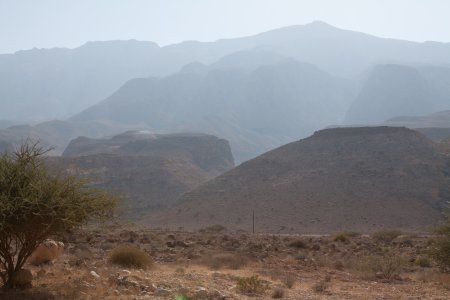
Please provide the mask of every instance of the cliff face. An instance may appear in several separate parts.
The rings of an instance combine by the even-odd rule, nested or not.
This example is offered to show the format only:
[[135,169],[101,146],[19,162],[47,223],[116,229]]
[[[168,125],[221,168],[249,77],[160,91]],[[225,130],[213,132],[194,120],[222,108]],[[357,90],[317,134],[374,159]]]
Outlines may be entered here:
[[293,232],[326,233],[345,230],[370,231],[386,228],[398,228],[408,230],[428,230],[441,216],[442,209],[450,197],[450,181],[448,177],[449,161],[434,143],[418,132],[404,128],[380,127],[367,128],[340,128],[318,131],[309,138],[288,144],[249,161],[184,195],[180,204],[173,208],[155,214],[148,218],[148,224],[163,225],[162,220],[174,220],[170,225],[194,229],[215,223],[223,224],[231,229],[251,230],[251,215],[254,210],[256,218],[255,225],[259,232]]
[[81,137],[72,141],[62,157],[48,157],[47,162],[52,169],[70,174],[89,178],[95,186],[107,189],[122,196],[124,200],[121,205],[124,213],[127,217],[136,218],[143,214],[169,206],[174,205],[182,194],[189,191],[203,183],[228,170],[234,166],[230,148],[227,141],[219,139],[213,136],[189,134],[165,135],[154,135],[142,132],[128,132],[109,139],[90,139]]

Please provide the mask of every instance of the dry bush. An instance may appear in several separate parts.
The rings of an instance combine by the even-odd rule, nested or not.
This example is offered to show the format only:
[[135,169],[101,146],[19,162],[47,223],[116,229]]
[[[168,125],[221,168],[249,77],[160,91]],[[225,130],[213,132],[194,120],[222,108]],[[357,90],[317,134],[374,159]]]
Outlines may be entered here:
[[415,259],[415,263],[422,268],[430,268],[431,266],[431,262],[429,258],[424,256],[420,256]]
[[333,236],[333,241],[337,242],[348,243],[349,241],[349,237],[344,233],[339,233]]
[[360,233],[349,231],[345,231],[343,232],[337,233],[334,235],[333,236],[333,241],[338,242],[348,243],[350,240],[350,239],[361,235]]
[[272,293],[272,298],[276,299],[280,299],[284,298],[285,293],[283,288],[278,287],[274,289]]
[[237,282],[237,288],[240,293],[247,295],[258,295],[263,293],[267,288],[267,284],[256,275],[253,275],[255,276],[239,278]]
[[307,244],[302,240],[296,240],[291,242],[287,245],[290,247],[296,248],[299,249],[303,249],[307,248]]
[[209,267],[210,269],[217,270],[224,268],[230,269],[237,270],[245,266],[248,262],[248,258],[242,255],[229,253],[223,253],[219,254],[207,255],[201,259],[201,263]]
[[434,239],[430,240],[431,249],[431,257],[435,260],[441,271],[445,272],[450,273],[450,217],[447,217],[446,224],[435,230],[437,235]]
[[345,267],[343,262],[341,261],[335,261],[333,264],[333,268],[337,270],[342,271],[344,268]]
[[362,258],[356,265],[357,270],[361,273],[361,277],[365,279],[374,279],[378,278],[390,281],[399,275],[401,270],[406,264],[406,260],[402,257],[396,254],[389,253],[382,256],[367,256]]
[[450,286],[450,274],[446,273],[443,273],[430,269],[426,270],[423,270],[417,273],[417,280],[424,282],[434,282],[444,286]]
[[225,231],[226,231],[226,227],[222,225],[218,224],[213,225],[209,226],[208,226],[199,230],[200,233],[219,233]]
[[134,268],[138,268],[145,269],[151,266],[153,262],[152,258],[145,252],[135,247],[129,246],[121,246],[116,248],[110,253],[109,260],[111,263],[125,267]]
[[372,234],[372,238],[377,242],[390,243],[396,238],[402,234],[402,232],[398,230],[392,229],[384,229],[386,230],[381,230],[376,232]]
[[283,281],[284,285],[290,289],[293,288],[296,282],[296,276],[294,274],[290,273],[289,273],[284,276]]
[[312,286],[312,290],[317,293],[324,293],[328,292],[329,284],[327,281],[320,281],[318,282]]

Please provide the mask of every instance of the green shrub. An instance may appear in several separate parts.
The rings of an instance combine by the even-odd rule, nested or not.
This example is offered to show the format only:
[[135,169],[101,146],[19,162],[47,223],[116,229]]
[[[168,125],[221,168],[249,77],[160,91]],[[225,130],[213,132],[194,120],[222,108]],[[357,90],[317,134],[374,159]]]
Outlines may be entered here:
[[44,160],[46,151],[27,140],[20,148],[11,153],[0,154],[0,282],[6,290],[15,287],[14,279],[21,270],[28,259],[38,246],[46,239],[52,236],[60,236],[73,229],[83,225],[94,219],[105,220],[113,215],[116,200],[105,192],[95,189],[86,182],[78,178],[62,174],[56,175],[48,170]]
[[152,258],[144,251],[134,247],[130,246],[121,246],[115,249],[110,253],[109,261],[114,264],[119,265],[123,267],[134,268],[138,268],[145,269],[151,266],[153,262]]
[[250,295],[255,295],[262,294],[267,288],[267,284],[265,284],[263,280],[259,279],[258,275],[253,275],[255,276],[239,278],[237,282],[237,290],[243,294]]
[[386,230],[381,230],[372,234],[372,238],[376,241],[379,242],[390,243],[396,238],[402,234],[402,232],[398,230],[392,229],[384,229]]

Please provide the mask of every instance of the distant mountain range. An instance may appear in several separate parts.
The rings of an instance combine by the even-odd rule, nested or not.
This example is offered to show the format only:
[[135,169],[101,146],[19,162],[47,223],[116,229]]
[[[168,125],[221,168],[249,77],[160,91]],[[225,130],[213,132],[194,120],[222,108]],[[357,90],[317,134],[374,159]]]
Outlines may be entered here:
[[413,67],[397,65],[378,65],[371,71],[360,92],[346,114],[345,123],[361,124],[381,122],[396,116],[419,116],[445,110],[450,108],[450,68],[439,66],[423,66]]
[[[237,163],[241,162],[281,145],[307,136],[317,130],[332,124],[379,124],[392,117],[422,115],[450,109],[450,43],[426,42],[422,43],[380,38],[357,32],[339,29],[322,22],[314,22],[306,25],[286,27],[247,37],[206,42],[187,42],[161,47],[152,42],[124,41],[90,42],[76,49],[34,49],[0,56],[0,119],[13,120],[0,122],[0,128],[21,124],[32,124],[32,126],[15,126],[0,131],[0,143],[7,148],[30,136],[56,148],[54,154],[62,153],[70,140],[80,135],[96,138],[133,129],[143,129],[158,133],[189,132],[204,132],[229,140]],[[36,122],[60,117],[63,121]]]
[[185,65],[195,62],[211,64],[228,55],[241,51],[258,49],[268,51],[306,63],[310,63],[335,76],[354,79],[374,65],[390,63],[409,65],[413,64],[450,65],[450,44],[432,42],[418,43],[406,41],[380,38],[357,32],[339,29],[322,22],[314,22],[306,25],[291,26],[247,37],[221,40],[214,42],[198,42],[192,41],[161,47],[152,42],[126,41],[91,42],[75,49],[35,49],[0,55],[0,102],[3,108],[0,114],[0,119],[25,120],[39,121],[70,116],[109,96],[128,80],[139,77],[158,76],[166,76],[178,71]]
[[305,139],[282,146],[247,162],[183,195],[176,206],[150,214],[142,220],[146,225],[194,230],[214,224],[221,224],[231,230],[252,230],[252,214],[255,213],[255,227],[257,232],[288,233],[326,233],[342,231],[370,232],[385,228],[396,228],[408,231],[428,231],[442,216],[442,212],[450,199],[449,157],[443,154],[440,147],[418,132],[404,128],[382,127],[362,127],[358,128],[339,128],[322,130]]

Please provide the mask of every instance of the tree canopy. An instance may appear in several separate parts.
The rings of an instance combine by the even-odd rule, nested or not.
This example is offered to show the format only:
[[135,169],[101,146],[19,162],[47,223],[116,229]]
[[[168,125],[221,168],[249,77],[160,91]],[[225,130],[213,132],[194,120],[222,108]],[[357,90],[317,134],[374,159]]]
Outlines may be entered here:
[[45,151],[36,144],[26,143],[15,151],[0,156],[0,276],[5,287],[14,287],[14,276],[23,266],[28,258],[41,242],[50,236],[57,235],[93,220],[101,220],[112,216],[116,201],[107,192],[92,188],[86,181],[72,176],[64,176],[52,174],[46,167],[44,161]]

